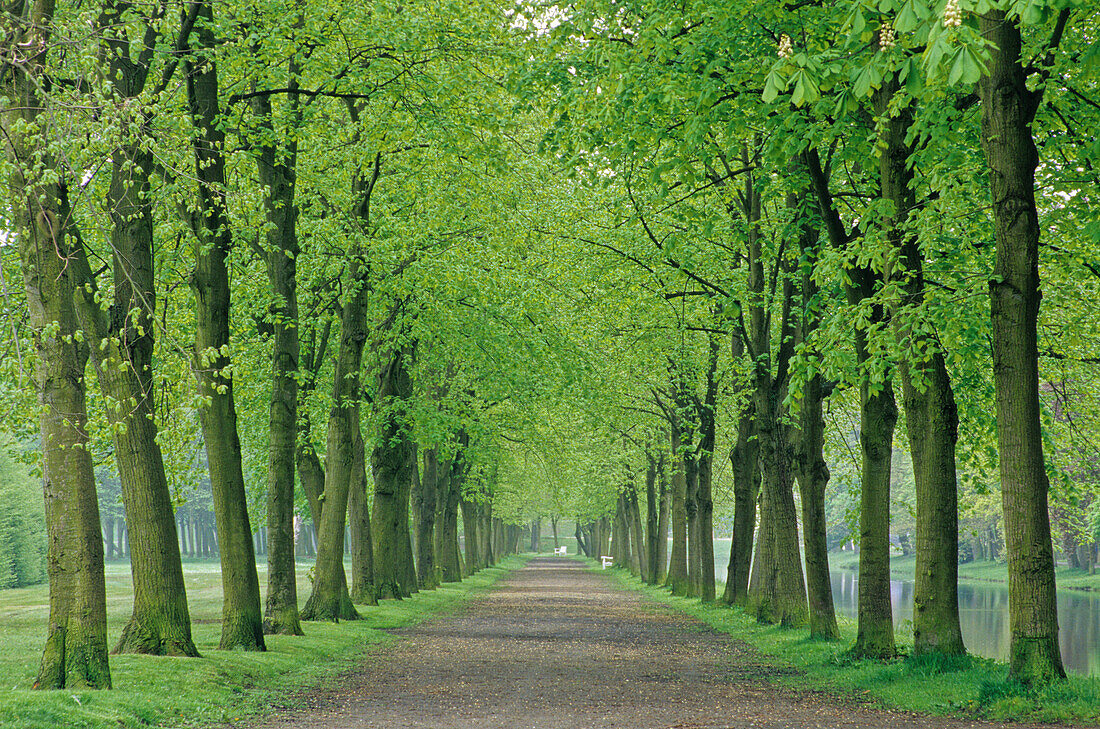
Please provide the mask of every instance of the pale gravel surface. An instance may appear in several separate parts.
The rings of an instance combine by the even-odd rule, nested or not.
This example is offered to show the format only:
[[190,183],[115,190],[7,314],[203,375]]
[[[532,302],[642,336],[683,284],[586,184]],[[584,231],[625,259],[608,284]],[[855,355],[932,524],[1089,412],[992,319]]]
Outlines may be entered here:
[[408,727],[442,729],[567,729],[597,727],[698,729],[809,727],[994,727],[1003,725],[885,712],[818,692],[780,688],[768,679],[788,671],[741,641],[716,632],[696,620],[617,587],[607,576],[588,571],[581,562],[539,557],[452,613],[398,633],[402,639],[367,656],[358,668],[304,699],[312,707],[278,715],[261,726],[273,729],[363,729]]

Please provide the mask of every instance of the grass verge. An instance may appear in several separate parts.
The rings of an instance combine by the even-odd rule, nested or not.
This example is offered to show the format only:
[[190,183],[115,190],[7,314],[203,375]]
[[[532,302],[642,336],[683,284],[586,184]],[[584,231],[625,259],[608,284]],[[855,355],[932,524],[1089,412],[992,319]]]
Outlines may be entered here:
[[[295,706],[303,691],[346,669],[368,650],[394,638],[384,630],[416,624],[484,590],[526,561],[523,556],[505,558],[500,564],[461,581],[399,601],[387,600],[377,607],[362,607],[363,621],[304,624],[305,637],[268,636],[266,653],[216,651],[220,630],[221,597],[220,570],[216,563],[185,563],[185,572],[195,640],[203,657],[195,659],[127,655],[111,657],[113,691],[36,691],[29,689],[37,668],[48,613],[46,586],[0,591],[0,727],[7,729],[94,729],[142,727],[194,727],[231,724],[269,709]],[[113,645],[130,613],[132,589],[128,564],[108,565],[108,601],[109,639]],[[299,596],[308,595],[307,565],[298,565]]]
[[[847,653],[856,636],[856,622],[838,616],[842,638],[834,642],[809,639],[806,630],[761,624],[741,608],[702,603],[694,598],[673,597],[665,588],[647,586],[624,569],[606,570],[621,586],[696,618],[717,630],[749,643],[763,653],[797,669],[797,673],[775,679],[782,684],[801,689],[821,690],[885,708],[972,719],[1100,725],[1100,679],[1073,675],[1063,682],[1032,690],[1008,679],[1006,663],[970,656],[959,658],[933,657],[917,659],[904,656],[890,661],[853,660]],[[905,654],[911,647],[898,643]],[[591,569],[601,571],[598,563]]]

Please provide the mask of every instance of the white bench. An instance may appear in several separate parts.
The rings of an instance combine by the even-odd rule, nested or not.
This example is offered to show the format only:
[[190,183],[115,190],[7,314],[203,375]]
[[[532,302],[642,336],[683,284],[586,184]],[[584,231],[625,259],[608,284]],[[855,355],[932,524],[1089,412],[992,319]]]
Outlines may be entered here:
[[613,564],[613,557],[605,555],[601,555],[602,569],[605,569]]
[[555,556],[563,556],[567,555],[567,546],[561,546],[556,548],[555,548],[554,552]]

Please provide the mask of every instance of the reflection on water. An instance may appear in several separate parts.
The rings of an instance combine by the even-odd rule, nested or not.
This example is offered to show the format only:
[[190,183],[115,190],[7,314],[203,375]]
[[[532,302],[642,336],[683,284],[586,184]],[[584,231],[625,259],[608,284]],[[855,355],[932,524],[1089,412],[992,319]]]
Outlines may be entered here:
[[[988,583],[960,582],[958,589],[962,632],[967,649],[977,655],[1004,660],[1008,658],[1009,640],[1007,585]],[[1057,597],[1060,628],[1059,632],[1062,655],[1067,670],[1086,675],[1100,675],[1100,593],[1059,591]],[[857,579],[855,570],[832,570],[831,577],[834,600],[838,613],[855,619],[857,612]],[[891,581],[891,596],[895,625],[911,628],[913,608],[913,583],[908,581]]]

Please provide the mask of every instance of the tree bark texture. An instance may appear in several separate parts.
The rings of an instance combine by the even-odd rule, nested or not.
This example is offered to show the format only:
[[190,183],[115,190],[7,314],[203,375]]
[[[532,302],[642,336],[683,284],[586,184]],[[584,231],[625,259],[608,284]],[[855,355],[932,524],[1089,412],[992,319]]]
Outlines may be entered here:
[[[744,602],[747,596],[754,537],[756,529],[756,519],[760,482],[760,473],[758,461],[758,441],[755,437],[755,421],[753,400],[749,398],[738,418],[736,439],[729,455],[733,480],[734,514],[730,556],[723,601],[729,604],[739,604]],[[732,356],[735,362],[743,358],[745,350],[743,335],[735,333],[732,340]]]
[[389,351],[384,358],[379,376],[375,402],[381,411],[382,422],[372,455],[372,471],[374,479],[374,495],[372,517],[375,565],[375,583],[379,598],[401,598],[410,596],[413,585],[408,584],[408,559],[412,559],[408,529],[409,497],[413,475],[411,470],[416,468],[416,449],[409,433],[406,410],[408,401],[412,394],[412,383],[408,370],[411,350],[399,347]]
[[423,465],[421,481],[421,487],[419,492],[420,504],[416,511],[418,517],[417,528],[417,575],[419,587],[423,589],[435,589],[439,584],[435,555],[435,532],[440,472],[438,449],[433,447],[425,450],[422,457]]
[[[220,125],[217,67],[212,60],[189,55],[185,61],[188,101],[195,130],[193,145],[201,213],[196,224],[195,266],[191,282],[195,297],[196,329],[193,367],[203,401],[199,414],[210,470],[224,593],[220,649],[265,650],[257,573],[246,500],[229,352],[229,320],[230,292],[226,260],[233,245],[225,199],[224,133]],[[199,1],[196,30],[202,49],[212,49],[215,43],[212,3],[208,0]]]
[[681,451],[681,430],[678,422],[673,422],[670,431],[670,441],[672,470],[671,477],[671,507],[670,516],[672,536],[671,553],[667,576],[664,584],[676,595],[688,595],[690,590],[687,555],[687,525],[686,502],[687,478],[685,463]]
[[63,184],[35,172],[57,170],[38,133],[49,112],[38,95],[50,36],[53,2],[40,0],[9,6],[11,27],[5,39],[4,57],[28,56],[22,64],[5,64],[0,77],[0,92],[10,103],[1,116],[4,149],[12,170],[6,182],[29,311],[29,321],[36,357],[33,380],[38,402],[47,536],[47,574],[49,581],[49,619],[45,644],[34,688],[111,688],[107,649],[103,549],[98,504],[87,430],[85,375],[89,347],[81,340],[73,296],[75,287],[65,220],[62,210]]
[[359,430],[360,373],[366,334],[365,330],[367,295],[365,267],[359,259],[353,259],[349,271],[349,291],[342,308],[340,340],[337,350],[333,387],[332,405],[328,419],[323,495],[318,531],[318,546],[311,594],[300,615],[303,620],[354,620],[360,617],[352,602],[343,565],[345,528],[349,493],[356,469],[356,440]]
[[[829,568],[826,532],[825,492],[830,475],[824,456],[825,424],[823,413],[824,389],[819,367],[816,373],[804,385],[800,416],[798,444],[798,480],[801,498],[803,545],[809,612],[809,628],[811,638],[834,640],[840,636],[835,615]],[[801,282],[802,297],[801,338],[805,343],[821,323],[818,290],[812,274],[818,255],[818,234],[813,226],[801,224],[800,245],[803,260]],[[798,215],[799,199],[793,195],[787,203]]]
[[890,104],[899,87],[896,76],[888,79],[876,96],[876,114],[889,117],[882,123],[884,142],[879,162],[881,196],[892,203],[887,236],[899,253],[896,273],[904,298],[892,317],[897,338],[910,350],[898,363],[915,487],[916,513],[916,539],[913,631],[915,655],[934,653],[957,655],[965,654],[958,605],[958,511],[956,457],[958,418],[956,402],[940,345],[922,326],[911,326],[921,314],[925,287],[922,258],[916,235],[906,230],[910,212],[916,205],[910,158],[912,151],[906,141],[913,119],[910,105],[890,114]]
[[1030,129],[1042,92],[1029,90],[1021,56],[1021,35],[1016,21],[1007,18],[1002,11],[993,10],[980,17],[980,30],[991,46],[987,73],[978,84],[982,108],[982,144],[989,167],[996,247],[995,273],[989,284],[1001,482],[1009,576],[1010,676],[1028,685],[1066,676],[1059,651],[1053,556],[1048,508],[1048,483],[1042,446],[1038,384],[1037,323],[1041,298],[1038,258],[1040,234],[1034,192],[1038,155]]
[[355,431],[353,449],[352,476],[349,484],[348,511],[352,557],[350,597],[354,604],[377,605],[377,596],[374,583],[374,566],[373,543],[368,492],[368,480],[365,467],[365,447],[362,435],[358,411],[352,418]]
[[[300,352],[296,268],[299,247],[296,226],[298,210],[295,201],[297,143],[292,132],[281,149],[269,140],[260,144],[257,159],[258,176],[264,191],[265,216],[268,224],[265,260],[272,301],[269,307],[272,330],[272,388],[269,417],[267,520],[269,530],[268,561],[268,583],[264,619],[265,634],[302,635],[297,600],[293,536],[295,466],[297,428],[298,376]],[[274,137],[271,96],[260,94],[252,100],[253,112],[262,130]],[[297,89],[296,69],[292,59],[288,75],[290,89]],[[292,115],[297,113],[297,95],[292,93],[290,99]]]

